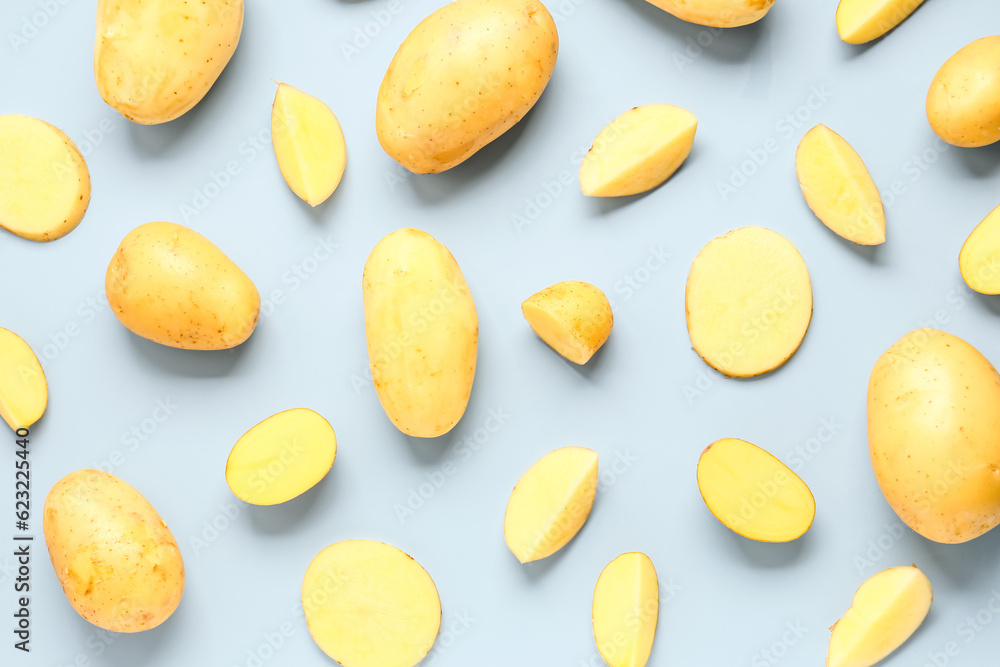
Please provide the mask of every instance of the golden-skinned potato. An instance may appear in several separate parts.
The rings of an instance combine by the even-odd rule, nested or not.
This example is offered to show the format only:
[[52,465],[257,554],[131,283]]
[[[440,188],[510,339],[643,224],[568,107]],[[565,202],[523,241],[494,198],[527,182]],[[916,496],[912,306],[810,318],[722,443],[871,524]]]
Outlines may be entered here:
[[711,27],[726,28],[739,27],[753,23],[763,18],[771,8],[775,0],[647,0],[652,4],[681,19],[688,22]]
[[522,312],[532,329],[538,336],[563,357],[576,364],[585,364],[608,339],[613,325],[613,315],[610,303],[604,293],[594,285],[580,281],[564,281],[548,287],[526,299],[522,304]]
[[838,32],[842,40],[851,44],[864,44],[879,38],[899,25],[922,4],[925,0],[840,0],[836,14],[836,21]]
[[45,374],[37,357],[29,345],[15,333],[0,327],[0,417],[14,430],[30,428],[43,414],[47,405],[48,392]]
[[950,144],[961,147],[980,147],[1000,141],[1000,35],[980,38],[962,48],[944,63],[933,79],[927,95],[926,110],[931,127],[940,138]]

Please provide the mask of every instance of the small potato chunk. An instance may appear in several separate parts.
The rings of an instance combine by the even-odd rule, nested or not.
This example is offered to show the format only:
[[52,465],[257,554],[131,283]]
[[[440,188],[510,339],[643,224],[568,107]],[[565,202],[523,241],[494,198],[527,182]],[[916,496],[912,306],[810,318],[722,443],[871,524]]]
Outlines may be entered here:
[[602,657],[610,667],[645,667],[652,649],[658,619],[659,593],[657,575],[651,560],[644,553],[626,553],[615,558],[602,572],[596,584],[593,601],[592,620],[596,644]]
[[974,229],[962,247],[959,257],[960,272],[968,286],[978,292],[990,295],[1000,294],[1000,206],[998,206]]
[[295,194],[314,207],[328,199],[340,183],[346,164],[346,144],[339,121],[327,105],[317,98],[285,83],[279,83],[272,109],[271,123],[272,143],[280,170],[285,181]]
[[927,95],[926,110],[929,122],[935,133],[945,142],[960,147],[981,147],[1000,141],[1000,34],[975,40],[958,51],[942,65],[932,81]]
[[697,118],[686,109],[668,104],[650,104],[633,108],[617,117],[598,134],[581,164],[579,178],[584,195],[607,197],[632,195],[648,191],[662,184],[681,166],[691,151],[697,127]]
[[27,343],[16,334],[4,328],[0,328],[0,416],[13,429],[29,428],[41,418],[47,406],[47,382],[42,368],[36,355]]
[[707,447],[700,457],[697,469],[698,486],[705,503],[716,518],[733,531],[749,539],[765,542],[786,542],[799,538],[811,527],[815,514],[815,501],[810,489],[796,474],[771,454],[751,443],[739,439],[728,438],[717,441]]
[[872,41],[884,35],[900,24],[922,4],[925,0],[841,0],[836,13],[836,21],[838,32],[842,40],[848,43],[858,45]]
[[72,140],[59,129],[41,120],[23,115],[0,115],[0,227],[24,238],[35,241],[51,241],[66,235],[80,223],[88,207],[91,194],[91,184],[89,171],[82,155]]
[[753,23],[764,17],[771,8],[775,0],[647,0],[652,4],[684,21],[710,27],[725,28],[739,27]]
[[881,571],[864,582],[854,596],[852,605],[845,614],[832,628],[827,660],[827,667],[871,667],[886,658],[908,640],[923,622],[929,612],[933,596],[930,581],[916,566],[902,566]]
[[421,661],[431,649],[440,630],[441,604],[435,584],[427,572],[411,557],[393,546],[369,540],[349,540],[333,544],[319,553],[310,564],[305,574],[302,590],[302,602],[309,631],[317,645],[329,656],[345,667],[411,667]]
[[812,305],[811,283],[805,262],[793,244],[776,232],[760,227],[743,227],[710,241],[697,255],[689,273],[686,292],[687,327],[694,349],[711,366],[727,376],[746,377],[758,375],[779,367],[793,355],[803,340],[811,319]]
[[608,339],[613,325],[613,313],[608,299],[600,289],[589,283],[578,281],[564,281],[551,286],[531,296],[522,303],[522,312],[534,332],[546,343],[567,360],[580,365],[585,364]]
[[259,423],[242,436],[234,446],[227,461],[226,472],[227,483],[234,494],[246,502],[257,505],[274,505],[288,501],[306,492],[324,478],[333,465],[337,449],[336,435],[329,422],[313,410],[298,408],[278,413]]
[[571,540],[582,527],[589,515],[595,498],[598,476],[598,454],[591,449],[580,447],[563,447],[547,454],[537,461],[519,480],[512,491],[505,513],[504,532],[507,545],[522,564],[541,559],[554,554]]
[[850,144],[835,132],[820,123],[805,134],[798,147],[796,155],[796,168],[801,189],[809,207],[826,226],[841,237],[862,245],[877,245],[885,242],[885,214],[880,194],[863,161]]

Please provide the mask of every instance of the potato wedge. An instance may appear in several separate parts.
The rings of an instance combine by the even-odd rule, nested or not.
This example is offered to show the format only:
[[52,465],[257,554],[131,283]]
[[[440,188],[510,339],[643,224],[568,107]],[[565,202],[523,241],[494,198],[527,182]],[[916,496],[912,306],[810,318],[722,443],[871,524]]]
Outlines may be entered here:
[[87,210],[91,194],[91,183],[89,171],[82,155],[72,140],[59,129],[41,120],[23,115],[0,115],[0,226],[17,235],[33,241],[50,241],[63,237],[77,227]]
[[966,240],[959,254],[959,268],[964,280],[970,288],[983,294],[992,295],[1000,294],[1000,205],[980,222]]
[[659,603],[659,589],[656,571],[650,559],[644,553],[627,553],[619,556],[609,563],[600,575],[595,588],[592,611],[592,618],[595,640],[601,656],[610,667],[645,667],[651,652],[657,626]]
[[853,147],[837,133],[820,124],[808,131],[801,140],[796,153],[796,169],[801,190],[810,208],[827,227],[843,238],[862,245],[877,245],[885,242],[885,215],[881,196],[864,163]]
[[725,438],[712,443],[702,452],[697,469],[697,479],[700,492],[708,508],[717,519],[736,533],[753,540],[765,542],[787,542],[801,537],[811,527],[815,514],[815,500],[808,486],[796,474],[770,453],[748,442],[733,438]]
[[48,394],[46,377],[37,357],[29,345],[15,333],[5,328],[0,328],[0,416],[15,431],[29,428],[39,420],[46,410]]
[[427,572],[411,557],[393,546],[369,540],[348,540],[333,544],[319,553],[309,565],[303,580],[302,601],[309,632],[319,647],[329,656],[345,667],[411,667],[421,661],[431,649],[439,632],[441,617],[441,604],[435,584]]
[[279,168],[285,181],[296,195],[314,207],[327,200],[336,189],[342,178],[346,164],[346,145],[343,132],[337,118],[327,105],[317,98],[285,83],[279,83],[272,109],[271,124],[272,142]]
[[832,626],[827,661],[827,667],[871,667],[884,659],[905,643],[920,626],[928,614],[933,597],[930,581],[915,565],[891,568],[877,573],[863,583],[856,593],[851,606],[843,617]]
[[804,261],[794,245],[778,233],[761,227],[744,227],[730,232],[708,243],[695,258],[688,276],[686,295],[687,326],[693,347],[706,363],[727,376],[748,377],[765,373],[780,366],[795,353],[805,336],[812,316],[812,293],[808,271]]
[[605,197],[633,195],[651,190],[669,179],[687,158],[693,145],[698,122],[694,114],[680,107],[667,104],[649,104],[632,108],[616,118],[598,134],[580,166],[579,177],[581,188],[584,195]]
[[594,285],[579,281],[564,281],[551,286],[531,296],[522,303],[522,313],[534,332],[545,342],[567,360],[580,365],[585,364],[608,339],[613,325],[613,315],[610,303],[604,293]]
[[840,0],[836,14],[836,25],[841,39],[848,43],[858,45],[872,41],[884,35],[896,27],[912,14],[925,0]]
[[591,449],[571,446],[554,450],[541,458],[522,476],[513,489],[507,505],[504,521],[504,532],[507,545],[522,564],[548,557],[563,547],[576,535],[588,518],[595,498],[598,478],[598,454]]
[[1000,141],[1000,34],[978,39],[963,47],[944,63],[932,80],[926,99],[926,111],[931,128],[944,142],[961,147],[981,147]]

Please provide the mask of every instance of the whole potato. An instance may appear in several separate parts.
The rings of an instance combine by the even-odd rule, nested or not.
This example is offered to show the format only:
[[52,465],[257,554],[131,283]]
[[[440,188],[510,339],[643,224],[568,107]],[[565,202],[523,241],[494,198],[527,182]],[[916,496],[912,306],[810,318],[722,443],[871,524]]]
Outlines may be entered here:
[[933,79],[926,99],[926,112],[932,129],[943,140],[958,147],[980,147],[1000,141],[1000,36],[990,36],[975,40],[961,49],[945,62]]
[[889,504],[906,524],[926,538],[943,543],[962,543],[984,534],[1000,523],[1000,376],[987,359],[970,344],[953,335],[932,329],[918,329],[903,337],[877,360],[871,375],[868,390],[868,432],[871,460],[878,483]]
[[70,473],[53,486],[46,499],[43,512],[43,531],[50,558],[57,577],[71,605],[86,620],[108,631],[132,633],[151,629],[163,623],[177,608],[184,590],[185,570],[177,542],[155,509],[137,490],[117,477],[100,470],[85,469]]
[[384,150],[404,167],[418,174],[441,172],[458,165],[516,124],[536,103],[551,77],[558,53],[558,38],[554,20],[540,0],[457,0],[430,14],[407,36],[390,63],[379,90],[376,111],[377,137]]
[[196,2],[181,0],[98,0],[95,52],[95,77],[99,93],[106,102],[127,118],[141,124],[165,123],[186,113],[204,97],[223,71],[236,49],[243,25],[244,0],[200,0]]
[[775,0],[647,0],[652,4],[684,21],[711,27],[727,28],[744,26],[756,22],[765,16],[771,8]]
[[132,332],[163,345],[186,349],[215,350],[232,348],[248,339],[257,324],[260,310],[260,296],[254,284],[238,266],[205,237],[184,226],[167,222],[151,222],[133,229],[122,241],[108,267],[105,284],[108,301],[117,318]]

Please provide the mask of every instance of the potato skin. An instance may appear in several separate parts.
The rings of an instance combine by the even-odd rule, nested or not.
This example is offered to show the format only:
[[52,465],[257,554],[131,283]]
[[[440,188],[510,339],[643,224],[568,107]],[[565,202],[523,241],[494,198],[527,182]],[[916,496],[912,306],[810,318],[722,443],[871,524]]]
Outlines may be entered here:
[[71,605],[86,620],[109,631],[130,633],[144,631],[160,625],[175,611],[182,597],[185,579],[184,565],[176,540],[152,505],[135,489],[117,477],[100,470],[85,469],[72,472],[54,485],[46,498],[43,513],[44,536],[55,573]]
[[758,21],[768,13],[775,0],[647,0],[647,1],[682,20],[692,23],[712,27],[727,28],[744,26]]
[[98,90],[104,100],[128,119],[141,124],[158,124],[173,120],[187,112],[201,100],[216,81],[234,53],[243,28],[244,0],[98,0],[94,68]]
[[260,299],[257,289],[242,270],[205,237],[184,226],[167,222],[152,222],[137,227],[124,238],[111,261],[106,274],[105,287],[110,306],[123,325],[136,334],[158,343],[184,349],[215,350],[231,348],[244,342],[252,333],[259,317]]
[[917,329],[904,337],[880,357],[871,374],[868,391],[868,433],[871,459],[877,481],[889,504],[906,524],[926,538],[943,543],[964,543],[994,528],[1000,521],[1000,376],[987,359],[972,346],[956,336],[933,329]]
[[554,20],[540,0],[458,0],[435,11],[414,28],[396,52],[383,79],[377,98],[376,127],[378,139],[387,154],[413,173],[439,173],[460,164],[517,123],[539,99],[553,72],[558,50],[558,37]]
[[927,95],[926,110],[929,122],[934,132],[943,140],[958,147],[980,147],[1000,141],[1000,36],[990,36],[975,40],[961,49],[945,62],[933,79]]
[[478,317],[470,290],[455,259],[447,248],[425,232],[414,229],[402,229],[388,235],[376,245],[364,266],[363,295],[367,347],[374,388],[387,415],[402,432],[415,437],[437,437],[450,431],[465,413],[475,374],[478,344]]

